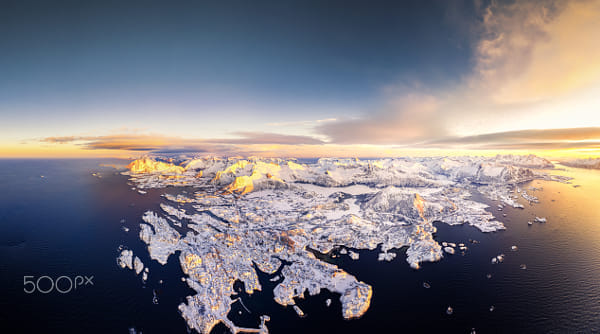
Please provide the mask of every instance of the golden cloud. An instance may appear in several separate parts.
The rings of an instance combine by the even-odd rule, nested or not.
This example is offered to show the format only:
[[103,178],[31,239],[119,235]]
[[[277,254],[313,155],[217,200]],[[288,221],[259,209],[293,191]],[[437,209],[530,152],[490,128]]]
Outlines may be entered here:
[[600,1],[517,1],[508,5],[495,1],[487,8],[484,18],[484,36],[476,45],[476,74],[477,84],[484,84],[493,90],[492,96],[495,102],[502,104],[532,102],[555,98],[598,82],[600,77],[600,43],[597,42],[600,29]]

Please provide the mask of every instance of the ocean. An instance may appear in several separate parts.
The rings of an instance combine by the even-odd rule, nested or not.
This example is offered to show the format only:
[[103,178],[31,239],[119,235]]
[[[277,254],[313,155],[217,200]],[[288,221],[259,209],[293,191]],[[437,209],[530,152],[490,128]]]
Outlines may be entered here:
[[[233,304],[230,316],[239,325],[254,326],[262,313],[270,316],[269,329],[271,333],[355,333],[388,332],[426,333],[431,332],[466,333],[589,333],[600,331],[600,171],[559,166],[551,173],[574,177],[572,184],[542,181],[521,185],[524,190],[531,186],[544,189],[532,193],[540,199],[540,204],[525,204],[525,209],[506,208],[497,212],[497,202],[489,201],[490,209],[505,225],[508,230],[485,234],[470,226],[451,226],[437,222],[436,240],[466,244],[470,248],[463,254],[447,255],[440,262],[423,264],[420,270],[412,270],[405,261],[404,249],[397,250],[398,256],[391,262],[377,262],[377,251],[359,251],[361,259],[354,261],[347,256],[320,255],[324,260],[336,264],[374,288],[370,308],[361,319],[343,320],[337,295],[327,292],[297,301],[307,315],[300,319],[291,307],[285,308],[273,302],[272,288],[275,284],[265,275],[260,275],[263,291],[241,297],[250,314],[238,303]],[[0,333],[129,333],[131,328],[144,333],[187,333],[188,329],[176,306],[194,292],[181,281],[183,274],[174,256],[165,267],[150,259],[138,234],[142,214],[148,210],[158,211],[163,190],[149,190],[145,196],[131,190],[126,177],[110,167],[101,167],[100,164],[125,164],[122,160],[67,159],[47,160],[5,160],[0,161]],[[117,266],[116,259],[120,245],[126,245],[150,268],[149,280],[145,283],[131,271]],[[68,289],[77,276],[90,278],[93,283]],[[505,262],[493,265],[490,258],[505,253]],[[547,218],[548,223],[528,225],[536,216]],[[217,326],[212,333],[229,333],[224,326]],[[31,287],[28,281],[38,282],[34,292],[27,293]],[[333,300],[329,308],[324,303],[329,297]],[[445,314],[448,306],[454,308],[451,315]],[[157,305],[152,302],[155,293],[158,299]],[[184,190],[171,188],[172,194]]]

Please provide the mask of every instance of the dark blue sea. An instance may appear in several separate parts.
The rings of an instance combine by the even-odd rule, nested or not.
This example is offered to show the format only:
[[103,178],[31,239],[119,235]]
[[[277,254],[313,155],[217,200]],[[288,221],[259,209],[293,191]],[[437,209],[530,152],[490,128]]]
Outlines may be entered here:
[[[262,313],[270,316],[269,328],[271,333],[470,333],[474,328],[477,333],[599,333],[600,327],[600,171],[565,168],[555,173],[575,178],[572,184],[535,181],[522,187],[544,187],[535,193],[542,201],[522,210],[509,208],[496,212],[496,202],[489,202],[491,209],[507,227],[505,231],[484,234],[469,226],[450,226],[437,222],[436,240],[467,244],[469,250],[463,255],[446,256],[441,262],[424,264],[420,270],[410,269],[404,258],[404,249],[399,249],[397,258],[391,262],[377,262],[377,251],[360,251],[360,260],[352,261],[346,256],[323,255],[323,259],[338,265],[374,288],[371,307],[361,319],[347,321],[342,319],[338,296],[327,292],[297,302],[307,315],[300,319],[291,308],[281,307],[272,300],[272,283],[267,275],[261,275],[263,292],[243,296],[244,303],[252,313],[244,312],[238,302],[234,304],[230,317],[242,325],[254,325]],[[101,164],[126,164],[119,160],[0,160],[0,333],[129,333],[130,327],[145,333],[188,333],[187,327],[177,310],[177,305],[193,292],[180,279],[183,273],[173,256],[165,267],[150,259],[138,234],[142,214],[147,210],[159,210],[161,190],[150,190],[145,196],[132,191],[125,177],[112,167],[100,167]],[[35,280],[44,275],[54,280],[64,275],[59,285],[63,291],[69,289],[68,278],[92,276],[93,285],[81,286],[66,293],[55,291],[26,293],[24,280]],[[147,283],[131,271],[118,267],[115,260],[120,245],[126,245],[151,269]],[[548,218],[547,224],[527,225],[536,215]],[[507,256],[502,264],[492,265],[490,259],[502,252]],[[51,282],[45,278],[38,282],[42,291],[49,291]],[[218,326],[212,333],[228,333],[223,326]],[[455,310],[451,316],[445,313],[449,305]],[[324,306],[327,298],[334,300],[330,307]],[[432,288],[423,289],[423,282],[428,282]],[[159,304],[152,303],[154,290]],[[469,244],[469,239],[479,240],[479,244]],[[519,246],[517,252],[510,251],[513,245]],[[519,269],[525,263],[527,270]]]

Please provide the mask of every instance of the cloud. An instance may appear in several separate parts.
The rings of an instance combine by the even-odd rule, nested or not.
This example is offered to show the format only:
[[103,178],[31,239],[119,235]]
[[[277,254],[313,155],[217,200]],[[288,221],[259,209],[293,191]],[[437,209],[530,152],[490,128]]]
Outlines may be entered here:
[[[462,23],[472,45],[472,67],[451,86],[425,87],[421,84],[404,85],[402,81],[389,83],[382,88],[380,100],[356,118],[325,118],[317,120],[267,123],[268,127],[301,127],[299,134],[311,129],[318,137],[246,131],[232,133],[236,138],[185,139],[173,137],[143,136],[49,137],[42,140],[47,143],[74,143],[88,149],[102,149],[144,151],[190,151],[195,150],[209,152],[262,152],[258,145],[316,145],[325,146],[359,144],[388,145],[406,148],[430,147],[482,149],[543,149],[580,147],[593,147],[600,138],[596,135],[600,120],[597,115],[600,105],[600,43],[596,43],[600,29],[600,0],[492,1],[485,5],[474,5],[480,14],[480,20]],[[460,10],[450,14],[459,16]]]
[[41,138],[41,142],[57,144],[65,144],[69,143],[77,145],[84,149],[91,150],[112,150],[135,151],[162,153],[182,153],[197,152],[226,153],[243,151],[245,147],[256,145],[320,145],[325,142],[312,137],[258,132],[238,132],[232,133],[240,138],[233,138],[192,139],[148,134],[142,135],[132,134],[96,136],[70,136]]
[[415,144],[401,146],[387,145],[353,145],[329,143],[308,140],[302,136],[290,136],[260,133],[239,133],[240,139],[191,139],[153,135],[118,135],[44,138],[40,140],[59,146],[65,145],[70,139],[75,147],[88,152],[109,150],[122,155],[134,156],[138,153],[159,154],[171,154],[202,153],[206,155],[242,155],[308,157],[340,156],[345,157],[386,157],[416,154],[421,156],[442,150],[448,154],[468,154],[479,150],[490,151],[539,150],[550,151],[572,149],[600,151],[600,127],[587,127],[589,128],[535,129],[489,133],[469,136],[455,136],[449,135],[431,140],[425,140]]
[[71,136],[58,136],[56,137],[47,137],[40,140],[41,142],[52,143],[69,143],[75,141],[81,140],[85,140],[85,137]]
[[600,1],[517,1],[508,4],[494,1],[485,10],[483,21],[483,33],[475,48],[475,83],[491,90],[493,101],[501,104],[534,102],[553,98],[581,88],[598,81],[600,73],[600,43],[596,43],[600,29]]
[[317,125],[322,123],[333,122],[337,120],[336,118],[324,118],[326,119],[309,120],[301,121],[281,122],[277,122],[267,123],[268,126],[280,127],[287,126],[306,126]]
[[[379,104],[355,119],[343,119],[315,126],[316,133],[330,139],[331,144],[381,144],[418,146],[426,142],[486,133],[503,132],[514,129],[556,128],[561,127],[600,126],[596,113],[600,107],[597,97],[600,92],[600,43],[596,43],[600,29],[600,1],[491,1],[488,6],[480,6],[481,21],[477,24],[465,24],[472,32],[472,68],[452,86],[438,87],[425,87],[421,85],[400,89],[385,87]],[[485,137],[471,137],[471,140],[485,140]]]
[[342,120],[321,125],[316,128],[317,132],[327,135],[332,142],[340,144],[395,144],[409,141],[416,142],[430,138],[432,134],[444,135],[445,131],[441,123],[437,121],[436,115],[440,114],[440,103],[436,97],[422,94],[412,93],[389,101],[383,109],[366,115],[362,118]]
[[40,139],[40,142],[56,144],[73,144],[81,146],[87,149],[98,149],[144,151],[150,151],[161,147],[179,139],[166,137],[158,135],[135,135],[129,134],[127,135],[116,135],[94,136],[66,136],[48,137]]
[[600,139],[600,127],[590,127],[586,128],[572,128],[550,129],[543,129],[521,130],[486,134],[462,137],[453,140],[454,143],[477,143],[494,141],[515,142],[530,140],[545,140],[560,141],[567,140],[571,141],[578,140]]
[[311,145],[324,143],[322,140],[308,136],[292,135],[287,135],[274,133],[252,132],[235,132],[232,134],[239,136],[239,139],[211,139],[206,142],[232,144],[281,144],[304,145],[306,144]]
[[529,149],[533,150],[540,149],[592,148],[600,148],[600,127],[590,127],[586,128],[539,129],[511,131],[459,137],[448,137],[428,142],[423,144],[423,147],[477,149],[503,149],[507,150],[516,149]]
[[151,153],[160,154],[174,154],[195,153],[203,153],[208,152],[207,150],[199,147],[182,147],[178,148],[163,148],[151,151],[153,152]]
[[536,142],[510,143],[506,143],[490,144],[482,145],[477,149],[488,150],[554,150],[577,149],[600,149],[600,141],[594,141],[590,142]]

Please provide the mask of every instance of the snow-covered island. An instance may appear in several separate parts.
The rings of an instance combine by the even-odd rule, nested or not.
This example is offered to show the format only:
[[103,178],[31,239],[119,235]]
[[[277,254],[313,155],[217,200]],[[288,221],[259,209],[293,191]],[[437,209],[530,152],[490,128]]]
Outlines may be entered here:
[[[321,159],[312,164],[299,164],[295,159],[233,158],[198,158],[179,161],[146,157],[130,163],[127,174],[138,189],[177,187],[185,186],[187,191],[176,195],[164,194],[160,212],[146,211],[139,235],[146,244],[151,258],[165,265],[171,255],[177,253],[187,284],[197,293],[178,306],[189,327],[201,333],[208,333],[220,321],[234,333],[243,332],[267,333],[268,315],[262,315],[259,328],[242,328],[233,323],[227,316],[237,299],[233,286],[239,279],[248,294],[262,289],[256,270],[279,275],[283,278],[273,291],[276,303],[293,308],[299,314],[305,314],[294,302],[306,292],[314,296],[324,289],[339,293],[344,319],[358,318],[368,310],[373,290],[371,286],[334,265],[318,259],[317,253],[328,253],[335,249],[348,249],[351,257],[358,259],[357,250],[381,248],[380,260],[392,261],[396,255],[392,250],[406,247],[406,262],[417,270],[423,262],[434,262],[443,258],[445,249],[432,237],[436,231],[433,222],[442,222],[450,225],[469,224],[484,232],[492,232],[506,228],[493,215],[487,204],[477,201],[472,194],[477,193],[490,200],[500,201],[505,206],[522,208],[513,192],[522,183],[537,179],[566,182],[566,178],[547,174],[538,169],[554,168],[548,160],[531,156],[520,156],[379,159],[375,160],[339,159]],[[126,252],[120,256],[120,265],[132,268],[132,254]],[[454,248],[445,247],[446,253],[454,254]]]

